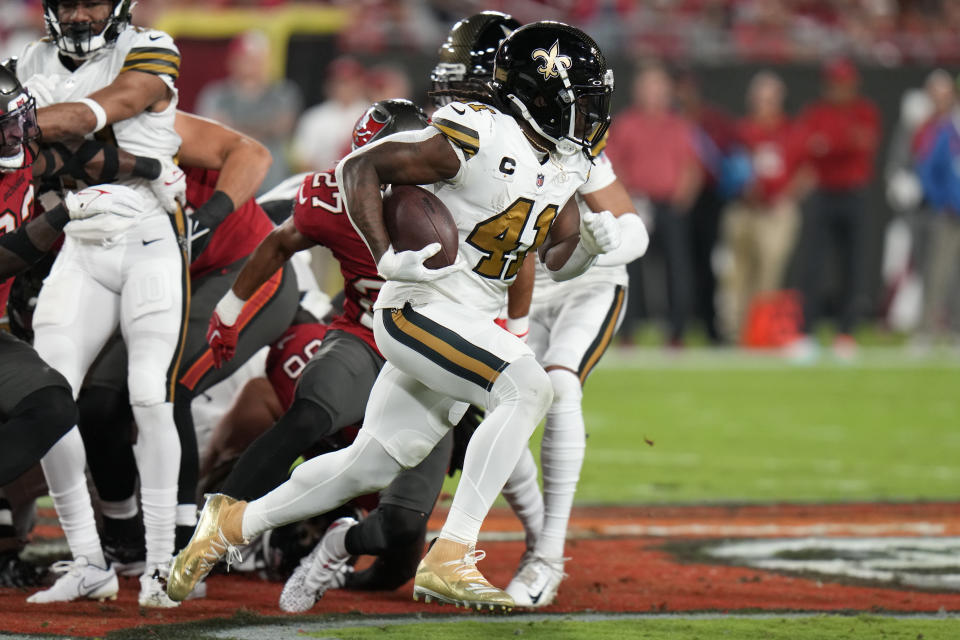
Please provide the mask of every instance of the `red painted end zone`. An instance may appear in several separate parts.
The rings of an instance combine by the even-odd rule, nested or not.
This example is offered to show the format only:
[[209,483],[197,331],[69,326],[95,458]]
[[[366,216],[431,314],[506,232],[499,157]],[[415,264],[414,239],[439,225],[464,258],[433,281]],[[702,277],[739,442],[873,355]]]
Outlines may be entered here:
[[[960,593],[932,593],[881,587],[853,586],[722,565],[682,563],[661,548],[668,540],[702,538],[825,536],[960,536],[960,504],[913,504],[909,505],[863,505],[723,507],[582,508],[575,511],[571,532],[578,536],[619,534],[624,537],[608,538],[579,537],[568,544],[568,578],[562,586],[557,604],[545,611],[699,611],[778,610],[821,611],[849,610],[919,612],[960,611]],[[191,601],[174,610],[141,611],[136,603],[137,579],[122,579],[119,600],[106,603],[84,602],[55,605],[29,605],[24,601],[29,592],[0,588],[0,629],[5,631],[89,636],[102,635],[113,629],[214,618],[228,618],[241,608],[267,615],[282,615],[276,604],[282,586],[247,576],[216,576],[210,579],[207,599]],[[455,609],[414,603],[409,583],[394,593],[377,594],[330,591],[310,614],[361,612],[375,614],[403,614],[425,610],[452,613]],[[495,585],[507,584],[523,551],[521,542],[482,542],[488,558],[479,567]],[[519,524],[505,511],[492,512],[484,531],[519,531]],[[442,513],[430,524],[440,526]]]

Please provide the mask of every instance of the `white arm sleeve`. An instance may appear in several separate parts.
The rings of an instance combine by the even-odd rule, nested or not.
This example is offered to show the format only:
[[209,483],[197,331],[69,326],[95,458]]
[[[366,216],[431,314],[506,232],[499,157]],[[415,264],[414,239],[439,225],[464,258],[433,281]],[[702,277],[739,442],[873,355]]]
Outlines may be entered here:
[[569,280],[582,274],[597,262],[597,256],[591,253],[584,247],[582,243],[578,243],[576,247],[564,265],[561,266],[559,270],[553,271],[548,266],[547,271],[552,280],[559,282]]
[[649,236],[645,225],[639,216],[633,213],[625,213],[617,218],[621,235],[621,243],[617,249],[599,256],[597,262],[597,266],[616,266],[628,264],[634,260],[643,256],[646,252],[649,245]]

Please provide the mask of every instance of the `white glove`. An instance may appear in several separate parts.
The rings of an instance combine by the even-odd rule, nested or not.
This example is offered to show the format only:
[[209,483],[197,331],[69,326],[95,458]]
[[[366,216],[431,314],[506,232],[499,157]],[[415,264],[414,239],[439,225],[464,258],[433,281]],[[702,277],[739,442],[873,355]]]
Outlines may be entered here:
[[126,218],[134,218],[146,210],[146,204],[142,196],[136,191],[126,186],[111,184],[107,184],[86,188],[76,193],[68,192],[63,201],[71,220],[82,220],[101,214],[112,214]]
[[36,101],[36,106],[39,108],[51,105],[57,102],[54,97],[54,93],[57,83],[54,77],[41,74],[35,74],[22,83],[22,85]]
[[160,175],[150,182],[151,189],[164,210],[172,214],[176,212],[178,204],[183,207],[185,201],[186,183],[184,171],[169,158],[160,158],[161,168]]
[[415,251],[407,250],[396,253],[391,245],[377,263],[378,273],[386,280],[413,282],[425,282],[435,280],[446,276],[463,268],[463,262],[458,258],[454,264],[437,269],[431,269],[422,264],[428,259],[438,253],[442,246],[438,243],[432,243],[419,250]]
[[599,255],[616,249],[621,243],[620,229],[615,216],[609,211],[595,212],[582,212],[580,223],[580,242],[591,255]]

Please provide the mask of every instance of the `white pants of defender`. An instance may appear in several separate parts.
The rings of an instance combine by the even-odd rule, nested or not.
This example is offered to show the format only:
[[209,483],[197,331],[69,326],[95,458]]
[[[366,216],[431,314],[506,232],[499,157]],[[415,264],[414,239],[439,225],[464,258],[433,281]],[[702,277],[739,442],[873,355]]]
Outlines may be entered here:
[[[81,240],[68,236],[39,295],[34,319],[35,347],[42,358],[66,377],[76,397],[88,368],[119,324],[128,352],[128,388],[139,435],[134,449],[141,478],[141,492],[147,536],[148,564],[172,553],[180,447],[172,412],[170,375],[175,369],[182,336],[185,298],[186,265],[169,216],[161,212],[141,219],[126,232],[106,242]],[[89,505],[84,478],[85,454],[77,428],[72,429],[42,460],[47,481],[72,551],[96,557],[99,545]],[[75,545],[69,534],[75,531],[79,542]],[[68,513],[60,513],[61,502]]]
[[466,306],[450,302],[439,302],[396,310],[376,310],[374,332],[377,344],[387,360],[371,391],[361,431],[353,445],[299,465],[285,484],[248,506],[243,517],[243,534],[247,539],[267,529],[328,510],[357,495],[385,487],[402,469],[416,466],[462,416],[469,402],[487,408],[487,416],[474,434],[467,449],[461,479],[442,536],[468,545],[475,542],[483,520],[552,399],[549,380],[525,343],[495,325],[493,320]]
[[554,392],[554,400],[547,412],[541,451],[541,463],[543,475],[543,497],[537,488],[537,465],[529,449],[524,451],[504,490],[504,495],[525,526],[528,548],[546,558],[561,557],[571,508],[584,457],[586,436],[581,407],[582,385],[611,342],[622,320],[626,302],[626,287],[622,285],[573,281],[559,286],[547,300],[538,300],[531,309],[528,343],[548,373]]

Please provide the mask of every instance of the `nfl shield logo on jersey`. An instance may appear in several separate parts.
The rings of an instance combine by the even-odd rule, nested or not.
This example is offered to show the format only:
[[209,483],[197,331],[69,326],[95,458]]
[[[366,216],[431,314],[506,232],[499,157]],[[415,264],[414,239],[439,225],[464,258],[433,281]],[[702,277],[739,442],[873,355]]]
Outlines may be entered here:
[[545,179],[544,174],[538,174],[537,177],[537,187],[540,188],[544,185],[544,181]]

